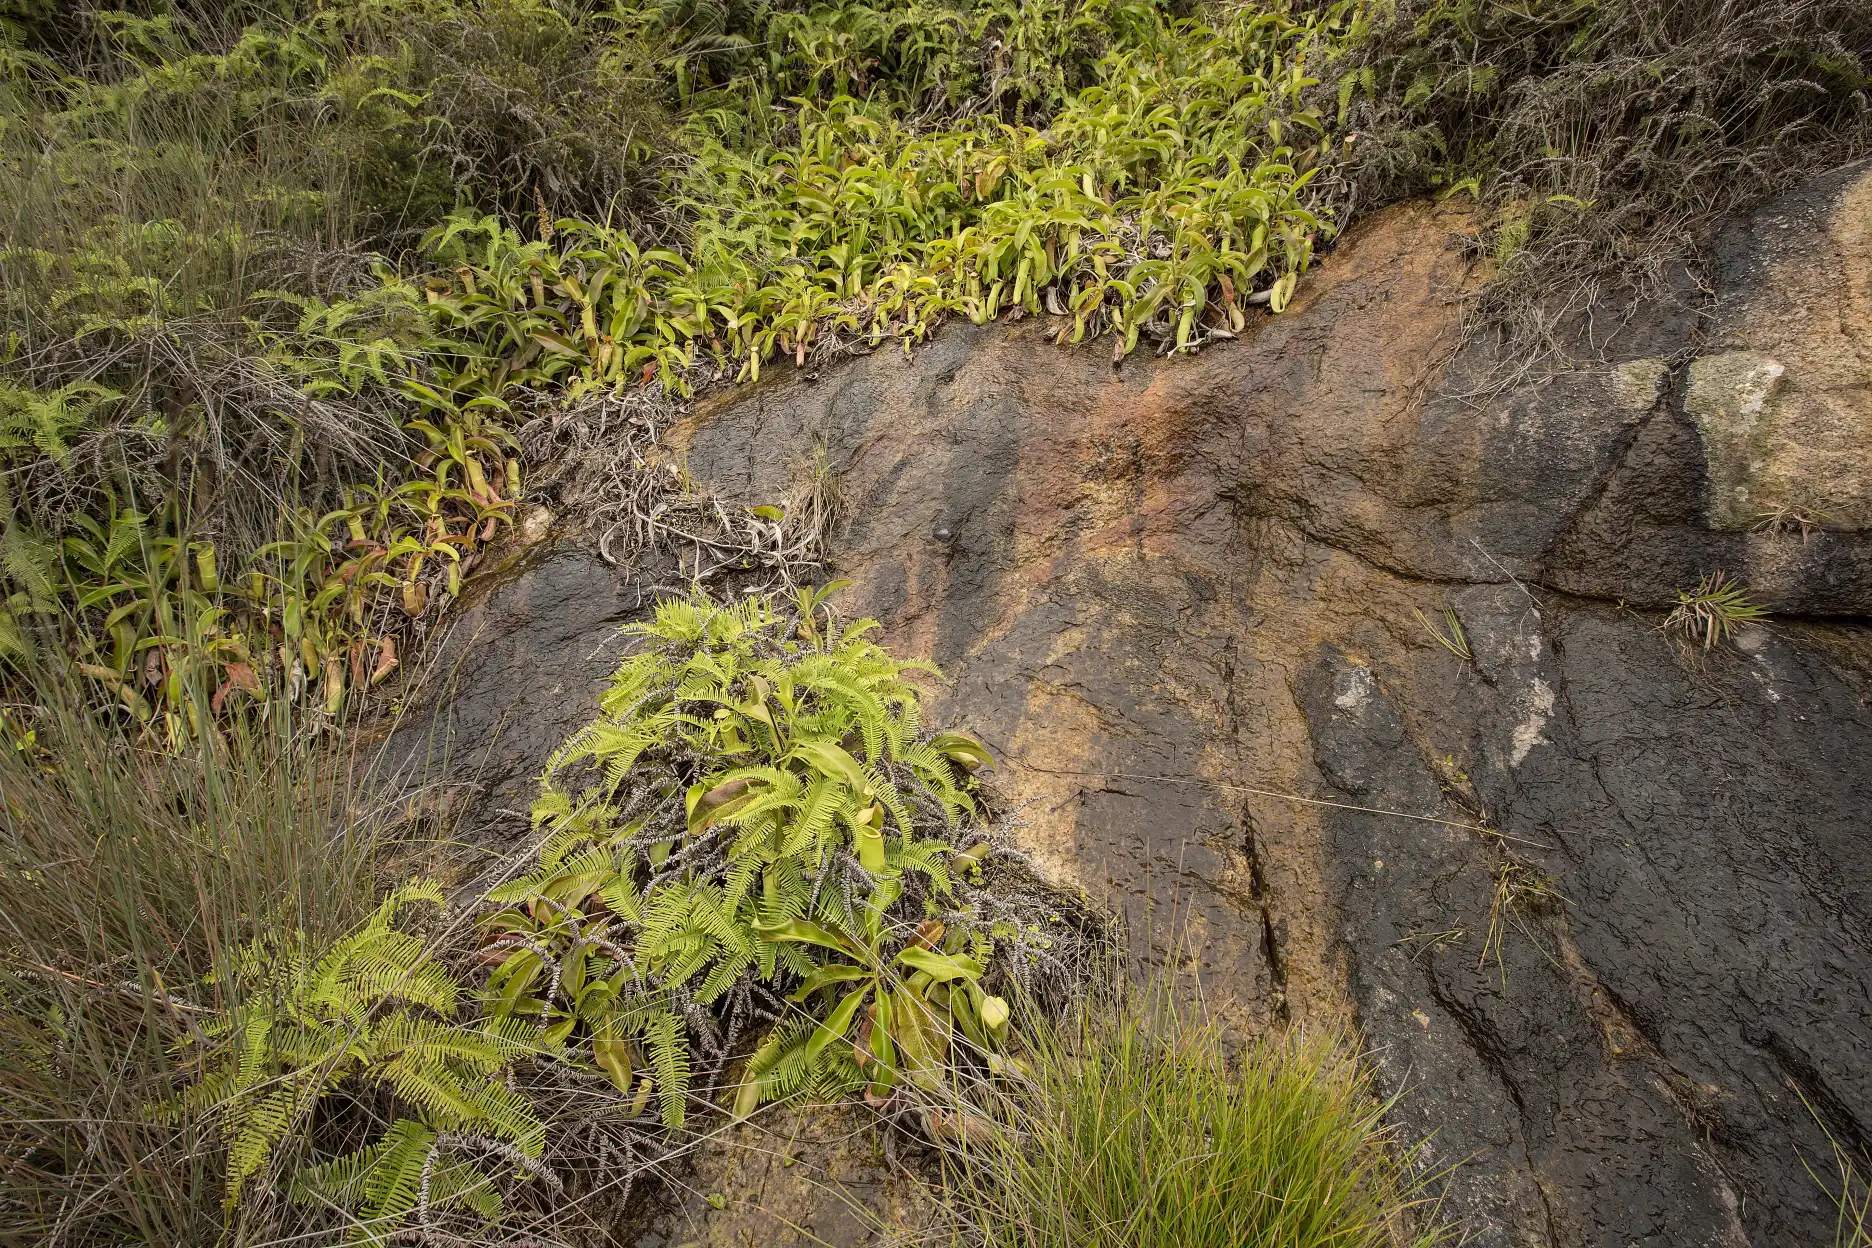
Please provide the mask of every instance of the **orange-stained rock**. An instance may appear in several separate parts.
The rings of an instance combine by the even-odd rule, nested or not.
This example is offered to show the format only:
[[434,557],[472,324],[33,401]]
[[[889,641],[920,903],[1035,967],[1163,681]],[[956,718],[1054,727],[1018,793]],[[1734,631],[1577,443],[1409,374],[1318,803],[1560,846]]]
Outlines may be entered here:
[[[1194,970],[1209,1000],[1243,1029],[1346,1020],[1362,1033],[1401,1127],[1454,1173],[1445,1207],[1484,1245],[1798,1245],[1830,1236],[1832,1212],[1802,1159],[1827,1166],[1826,1130],[1853,1145],[1872,1140],[1872,645],[1872,536],[1862,535],[1864,350],[1872,261],[1863,242],[1872,178],[1862,166],[1822,178],[1733,226],[1719,246],[1713,294],[1685,278],[1642,305],[1594,311],[1600,362],[1502,391],[1500,365],[1461,345],[1461,215],[1413,206],[1372,217],[1312,274],[1292,308],[1189,360],[1049,346],[1049,317],[1010,327],[951,327],[907,358],[896,349],[714,396],[669,436],[693,477],[730,503],[777,503],[827,467],[845,518],[833,544],[844,612],[878,617],[892,646],[948,672],[936,714],[979,733],[1003,761],[997,778],[1045,871],[1123,916],[1138,957]],[[590,713],[578,693],[615,653],[586,658],[639,602],[599,561],[569,546],[545,554],[462,619],[461,690],[446,713],[480,753],[490,809],[521,808],[539,757]],[[1721,568],[1781,615],[1705,653],[1662,625],[1679,592]],[[1831,500],[1830,529],[1758,531],[1739,502]],[[1757,356],[1779,366],[1755,415],[1723,407],[1758,375]]]

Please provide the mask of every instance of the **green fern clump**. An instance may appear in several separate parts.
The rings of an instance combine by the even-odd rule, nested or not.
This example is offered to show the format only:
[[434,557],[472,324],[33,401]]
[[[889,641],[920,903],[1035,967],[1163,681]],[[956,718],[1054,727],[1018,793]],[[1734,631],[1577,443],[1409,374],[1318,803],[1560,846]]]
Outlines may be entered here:
[[71,438],[88,427],[93,411],[122,396],[94,383],[75,382],[44,394],[0,379],[0,462],[36,455],[59,463],[67,460]]
[[[628,630],[646,645],[623,663],[600,699],[600,718],[572,738],[549,762],[533,818],[546,837],[537,869],[489,894],[498,909],[485,923],[484,959],[497,962],[485,989],[495,1019],[537,1019],[546,1045],[583,1052],[640,1106],[654,1089],[667,1127],[681,1125],[695,1076],[719,1080],[741,1034],[759,1020],[790,1017],[819,989],[864,978],[875,1003],[894,998],[926,1011],[936,978],[917,962],[935,959],[947,983],[982,976],[983,962],[955,950],[935,953],[930,928],[916,924],[954,906],[951,870],[976,807],[972,771],[990,761],[979,743],[961,733],[924,733],[913,675],[931,667],[898,661],[867,637],[875,622],[840,626],[824,608],[825,592],[802,594],[789,610],[765,596],[725,606],[700,597],[660,602],[654,620]],[[851,1026],[859,1001],[848,991],[836,1031],[814,1033],[809,1059],[781,1068],[793,1049],[770,1042],[756,1057],[735,1100],[740,1111],[806,1086],[827,1092],[865,1082],[887,1089],[904,1070],[889,1058],[861,1079],[854,1046],[828,1052],[831,1039]],[[830,972],[814,954],[828,948],[844,956],[845,969]],[[928,1067],[948,1049],[931,1042],[912,1046]],[[891,958],[884,949],[919,941],[921,950]],[[886,1051],[887,1015],[870,1054]],[[970,948],[983,959],[993,948],[979,935]]]
[[302,1139],[322,1101],[340,1089],[386,1091],[405,1114],[382,1140],[358,1153],[301,1172],[296,1190],[305,1199],[324,1197],[360,1209],[370,1219],[400,1220],[422,1203],[440,1208],[458,1200],[491,1217],[499,1210],[493,1180],[453,1166],[439,1190],[424,1177],[447,1132],[481,1141],[494,1152],[537,1159],[546,1130],[520,1096],[493,1078],[534,1049],[528,1030],[494,1020],[458,1021],[464,993],[426,940],[397,926],[400,911],[418,902],[442,904],[442,890],[431,881],[417,880],[395,889],[361,929],[316,954],[302,934],[262,939],[244,951],[230,971],[243,1005],[200,1028],[194,1043],[214,1052],[199,1080],[163,1112],[204,1115],[216,1126],[228,1147],[226,1203],[231,1210],[287,1140]]

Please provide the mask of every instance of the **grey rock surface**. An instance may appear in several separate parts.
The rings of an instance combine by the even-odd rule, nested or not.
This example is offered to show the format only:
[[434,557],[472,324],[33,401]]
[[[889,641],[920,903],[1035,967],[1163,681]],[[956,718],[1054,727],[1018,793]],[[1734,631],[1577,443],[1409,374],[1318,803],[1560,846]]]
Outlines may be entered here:
[[[1725,234],[1713,297],[1685,286],[1633,311],[1603,364],[1477,400],[1485,363],[1459,347],[1457,217],[1410,207],[1370,220],[1321,267],[1288,312],[1193,360],[1125,363],[1041,342],[1045,326],[950,328],[909,359],[890,351],[713,399],[673,435],[690,473],[725,500],[770,503],[820,459],[835,473],[847,517],[835,549],[845,611],[880,618],[889,644],[946,669],[936,714],[979,732],[1004,760],[1000,786],[1023,810],[1026,843],[1050,873],[1124,914],[1138,958],[1196,965],[1212,998],[1247,1030],[1301,1021],[1354,1023],[1429,1165],[1453,1167],[1446,1206],[1482,1245],[1597,1247],[1831,1243],[1830,1142],[1872,1148],[1872,631],[1872,541],[1860,522],[1872,413],[1854,359],[1872,337],[1871,175],[1859,167],[1813,182]],[[636,603],[611,569],[570,547],[545,555],[469,613],[454,696],[433,705],[423,739],[478,751],[482,812],[520,808],[546,751],[589,714],[591,682],[616,661],[603,647]],[[1707,652],[1660,628],[1677,593],[1720,568],[1778,614]],[[1758,523],[1747,507],[1829,501],[1818,532]],[[1736,362],[1745,356],[1781,367],[1753,417]],[[1436,640],[1447,606],[1464,630],[1466,660]],[[1789,305],[1813,309],[1807,333],[1788,330]]]

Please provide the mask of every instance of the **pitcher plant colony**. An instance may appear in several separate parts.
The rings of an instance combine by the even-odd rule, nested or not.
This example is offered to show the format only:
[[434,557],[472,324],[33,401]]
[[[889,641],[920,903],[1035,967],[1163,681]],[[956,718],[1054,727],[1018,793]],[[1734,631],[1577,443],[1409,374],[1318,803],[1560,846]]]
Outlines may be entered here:
[[[0,391],[0,452],[9,468],[1,647],[15,653],[55,617],[87,673],[162,740],[182,740],[228,703],[284,691],[332,713],[395,669],[416,623],[445,609],[525,498],[517,429],[541,402],[572,403],[595,391],[650,387],[678,396],[773,367],[921,340],[949,318],[1045,317],[1062,344],[1108,339],[1114,361],[1144,345],[1171,354],[1240,332],[1255,303],[1280,312],[1332,224],[1310,186],[1333,146],[1310,72],[1358,20],[1356,12],[1228,9],[1186,20],[1149,5],[1086,5],[1056,23],[1032,6],[833,8],[772,12],[768,67],[675,8],[575,20],[516,0],[424,15],[423,22],[559,28],[598,62],[591,75],[651,89],[644,49],[661,46],[676,99],[638,144],[657,206],[647,217],[616,196],[591,218],[553,210],[580,203],[548,168],[522,189],[531,212],[453,205],[428,226],[340,198],[318,181],[360,128],[444,147],[463,127],[407,82],[415,66],[378,52],[397,5],[319,5],[292,27],[255,20],[225,52],[190,47],[187,25],[168,17],[99,19],[97,78],[69,75],[46,53],[9,49],[14,179],[28,192],[104,172],[89,146],[108,142],[158,207],[204,211],[229,195],[279,201],[258,224],[128,219],[103,195],[91,220],[30,222],[0,254],[15,294],[8,355],[18,378]],[[245,144],[282,144],[273,128],[304,123],[321,151],[202,157],[171,186],[174,135],[143,136],[212,98]],[[973,47],[1012,38],[1020,86],[958,74]],[[139,462],[164,445],[202,456],[167,483]],[[271,512],[236,515],[219,495],[242,487],[276,496]],[[355,240],[320,274],[306,252],[347,226]],[[29,150],[27,131],[67,145]]]

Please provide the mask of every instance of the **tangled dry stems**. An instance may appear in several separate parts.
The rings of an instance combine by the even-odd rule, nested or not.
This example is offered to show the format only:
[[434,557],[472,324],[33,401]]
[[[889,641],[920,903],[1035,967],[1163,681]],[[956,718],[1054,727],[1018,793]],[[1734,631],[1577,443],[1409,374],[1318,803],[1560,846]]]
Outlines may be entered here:
[[749,595],[796,591],[817,579],[838,521],[836,480],[825,460],[798,466],[796,486],[781,501],[754,506],[725,503],[698,488],[660,438],[688,413],[688,405],[659,389],[648,389],[591,397],[562,405],[554,402],[520,426],[517,436],[530,462],[542,465],[533,478],[533,489],[576,518],[605,561],[635,576],[647,568],[668,576],[639,587],[639,601],[696,587]]
[[1468,305],[1471,334],[1494,336],[1506,356],[1541,369],[1561,367],[1581,350],[1602,351],[1634,299],[1674,288],[1686,263],[1694,267],[1724,218],[1811,175],[1872,153],[1872,12],[1851,0],[1700,0],[1668,5],[1632,0],[1601,4],[1554,0],[1529,6],[1496,5],[1480,0],[1404,0],[1375,18],[1373,35],[1352,57],[1362,87],[1351,96],[1347,127],[1358,139],[1345,164],[1348,213],[1423,191],[1475,193],[1491,212],[1474,246],[1500,273]]

